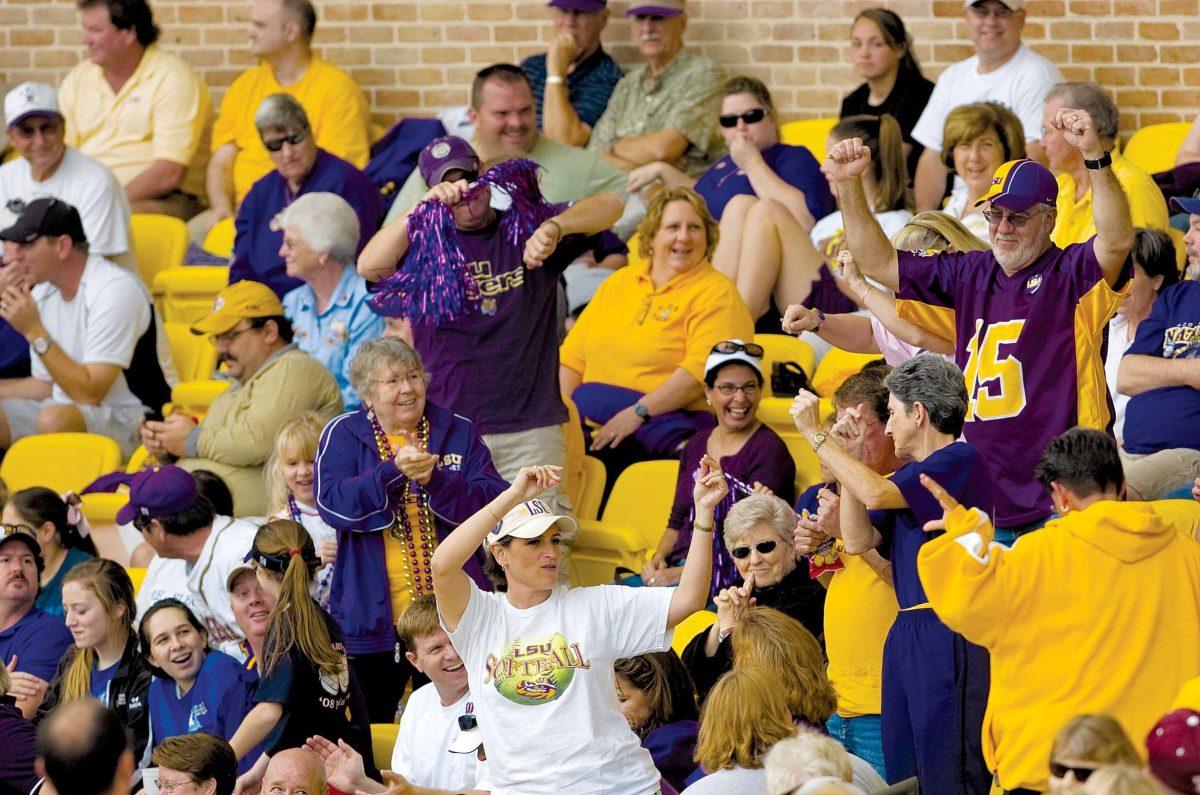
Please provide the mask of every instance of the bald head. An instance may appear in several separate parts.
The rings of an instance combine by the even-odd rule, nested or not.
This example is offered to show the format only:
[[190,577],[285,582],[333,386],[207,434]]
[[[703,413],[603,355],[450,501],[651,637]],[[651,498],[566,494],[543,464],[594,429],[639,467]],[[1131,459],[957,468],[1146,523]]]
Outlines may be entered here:
[[315,753],[303,748],[295,748],[282,751],[272,757],[267,767],[262,786],[263,791],[281,795],[324,795],[328,793],[323,762]]
[[115,713],[91,698],[67,702],[52,712],[39,728],[40,771],[48,778],[58,792],[82,795],[97,795],[128,792],[128,784],[134,765],[125,728]]

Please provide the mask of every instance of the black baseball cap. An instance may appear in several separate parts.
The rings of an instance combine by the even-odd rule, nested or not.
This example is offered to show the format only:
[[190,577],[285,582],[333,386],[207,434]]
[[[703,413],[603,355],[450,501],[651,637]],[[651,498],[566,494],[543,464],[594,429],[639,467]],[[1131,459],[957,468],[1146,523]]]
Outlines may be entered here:
[[41,237],[58,237],[64,235],[70,236],[74,243],[83,243],[87,241],[78,210],[68,203],[55,197],[47,197],[29,202],[12,225],[0,231],[0,240],[22,244],[29,244]]

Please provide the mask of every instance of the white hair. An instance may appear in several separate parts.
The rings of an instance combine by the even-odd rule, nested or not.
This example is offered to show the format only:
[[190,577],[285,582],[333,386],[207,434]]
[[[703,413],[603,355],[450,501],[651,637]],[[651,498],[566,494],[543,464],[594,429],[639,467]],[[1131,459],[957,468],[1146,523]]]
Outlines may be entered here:
[[723,523],[723,540],[727,549],[732,549],[738,541],[760,524],[769,524],[784,545],[791,545],[797,521],[795,512],[787,502],[777,496],[760,494],[752,494],[735,503],[730,509]]
[[808,728],[801,727],[791,736],[779,741],[767,751],[763,760],[769,795],[788,795],[815,779],[828,777],[843,782],[852,782],[852,770],[848,754],[837,741]]
[[354,263],[360,236],[359,218],[350,204],[339,195],[328,192],[314,192],[301,195],[276,216],[275,221],[278,228],[295,232],[316,252],[329,255],[332,259],[343,264]]

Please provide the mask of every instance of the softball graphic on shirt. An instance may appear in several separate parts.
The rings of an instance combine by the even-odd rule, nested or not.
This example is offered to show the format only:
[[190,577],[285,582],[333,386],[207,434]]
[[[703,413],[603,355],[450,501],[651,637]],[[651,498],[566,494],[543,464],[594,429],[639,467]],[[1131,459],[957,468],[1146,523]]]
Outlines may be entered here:
[[489,654],[486,662],[487,672],[484,683],[492,682],[500,694],[513,703],[532,706],[552,702],[561,697],[572,683],[576,669],[591,668],[577,643],[568,643],[560,632],[547,639],[528,640],[518,637],[509,642],[500,656]]

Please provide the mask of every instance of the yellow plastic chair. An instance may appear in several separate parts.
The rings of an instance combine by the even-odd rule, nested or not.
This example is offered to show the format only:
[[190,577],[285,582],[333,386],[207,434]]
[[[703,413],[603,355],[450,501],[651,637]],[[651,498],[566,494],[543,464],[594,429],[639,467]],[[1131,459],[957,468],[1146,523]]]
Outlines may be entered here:
[[131,216],[132,242],[135,256],[142,279],[147,286],[152,285],[157,274],[169,268],[182,268],[188,244],[188,233],[186,224],[180,219],[168,215],[136,213]]
[[204,250],[210,254],[220,257],[232,257],[236,233],[234,218],[230,217],[221,220],[209,231],[204,240],[203,245]]
[[207,336],[192,334],[188,325],[183,323],[169,323],[164,323],[164,328],[176,370],[182,382],[209,379],[217,365],[217,351]]
[[0,463],[0,477],[12,492],[35,486],[47,487],[60,494],[70,491],[78,492],[100,476],[120,469],[122,457],[118,444],[108,437],[87,433],[53,433],[25,437],[14,442]]
[[[757,414],[759,419],[778,434],[787,446],[796,466],[796,475],[794,483],[798,493],[820,480],[820,468],[818,456],[811,450],[811,445],[797,430],[789,411],[793,400],[782,398],[764,398],[760,403]],[[822,408],[822,421],[827,419],[824,402]],[[827,408],[832,409],[831,402]]]
[[819,162],[823,162],[826,157],[826,142],[832,129],[837,124],[838,119],[834,117],[798,120],[784,124],[780,129],[781,143],[797,146],[805,146]]
[[175,410],[189,415],[199,420],[203,419],[212,403],[216,398],[231,386],[232,382],[225,380],[196,380],[192,381],[181,382],[172,389],[172,405]]
[[148,465],[152,463],[153,459],[144,445],[139,445],[126,464],[125,471],[129,474],[135,474]]
[[[792,361],[798,363],[809,378],[813,378],[815,367],[815,353],[808,343],[796,337],[783,334],[756,334],[753,340],[764,348],[763,365],[763,374],[768,393],[770,394],[770,378],[774,363]],[[777,397],[794,397],[794,395],[778,395]]]
[[372,745],[372,751],[376,767],[380,769],[390,769],[392,756],[398,733],[399,725],[394,723],[388,724],[374,724],[370,725]]
[[138,594],[147,574],[147,568],[143,567],[126,567],[126,572],[129,575],[134,587],[135,596]]
[[1124,156],[1134,165],[1151,174],[1174,168],[1175,158],[1191,126],[1191,122],[1170,122],[1145,126],[1133,133],[1123,150]]
[[584,456],[582,474],[582,485],[579,491],[578,501],[573,505],[577,519],[593,521],[597,519],[607,476],[606,468],[602,461],[592,456]]
[[584,459],[586,455],[586,448],[580,416],[572,399],[565,395],[561,398],[568,411],[568,420],[562,426],[566,457],[566,464],[564,472],[564,490],[567,498],[570,502],[574,513],[578,517],[578,507],[585,484]]
[[228,284],[229,270],[228,266],[189,266],[169,269],[158,273],[153,280],[152,293],[158,302],[164,321],[190,324],[210,313],[216,296]]
[[831,397],[840,385],[850,376],[860,371],[867,363],[881,359],[881,354],[867,354],[853,353],[834,348],[825,354],[818,365],[812,380],[813,391],[823,397]]
[[113,493],[92,493],[81,495],[82,510],[90,525],[116,524],[116,513],[128,502],[128,494],[124,492],[117,492]]
[[672,642],[672,648],[677,655],[681,656],[689,643],[698,635],[708,629],[717,621],[717,613],[707,610],[700,610],[687,617],[674,628],[674,636]]

